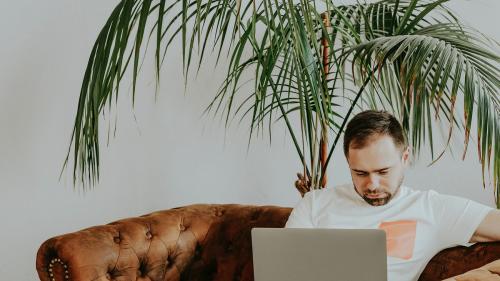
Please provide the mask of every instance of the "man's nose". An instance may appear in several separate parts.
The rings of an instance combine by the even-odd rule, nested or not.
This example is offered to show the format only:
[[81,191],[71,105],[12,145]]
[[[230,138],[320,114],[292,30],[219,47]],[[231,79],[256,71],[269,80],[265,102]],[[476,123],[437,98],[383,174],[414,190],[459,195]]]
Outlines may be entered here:
[[372,191],[377,189],[378,187],[379,189],[379,180],[378,176],[374,175],[370,175],[368,185],[367,184],[368,189]]

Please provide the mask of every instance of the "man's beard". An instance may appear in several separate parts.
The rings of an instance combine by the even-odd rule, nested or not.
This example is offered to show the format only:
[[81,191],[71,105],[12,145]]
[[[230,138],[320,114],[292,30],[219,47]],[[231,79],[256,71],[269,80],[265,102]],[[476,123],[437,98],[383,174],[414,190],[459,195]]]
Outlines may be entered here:
[[[394,193],[387,192],[379,189],[378,188],[373,191],[370,191],[366,192],[362,195],[358,193],[356,186],[354,186],[355,190],[365,201],[366,202],[372,206],[382,206],[387,204],[399,190],[399,189],[402,184],[404,177],[405,176],[401,176],[400,181],[399,179],[398,185],[394,192]],[[369,198],[368,195],[385,195],[385,196],[377,198]]]
[[380,193],[376,191],[372,193],[368,193],[373,195],[376,194],[385,194],[385,196],[384,197],[376,198],[371,198],[367,197],[367,193],[365,193],[362,197],[367,203],[373,206],[381,206],[386,204],[391,200],[392,196],[392,194],[388,192],[380,192]]

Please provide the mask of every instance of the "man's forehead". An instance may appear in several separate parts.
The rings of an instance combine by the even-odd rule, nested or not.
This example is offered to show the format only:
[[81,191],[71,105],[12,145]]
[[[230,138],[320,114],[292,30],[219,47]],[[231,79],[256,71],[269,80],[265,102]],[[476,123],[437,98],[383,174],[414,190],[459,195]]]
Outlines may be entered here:
[[350,148],[347,159],[349,166],[352,170],[371,172],[390,168],[396,165],[400,159],[401,155],[400,149],[397,148],[391,138],[386,138],[382,137],[361,148]]
[[365,157],[386,158],[392,158],[397,155],[401,155],[401,149],[397,147],[393,141],[390,137],[380,137],[375,140],[368,143],[362,147],[350,147],[348,151],[348,158],[358,157],[367,158]]
[[365,155],[362,153],[357,154],[353,153],[347,160],[349,166],[351,170],[366,171],[378,171],[386,169],[393,167],[397,165],[400,158],[400,154],[394,154],[390,153],[377,157],[377,155]]

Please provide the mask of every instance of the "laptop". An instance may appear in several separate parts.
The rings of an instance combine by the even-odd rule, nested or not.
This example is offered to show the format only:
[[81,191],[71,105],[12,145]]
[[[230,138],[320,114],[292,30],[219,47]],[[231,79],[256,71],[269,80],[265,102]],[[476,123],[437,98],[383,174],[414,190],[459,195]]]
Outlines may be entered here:
[[275,228],[254,228],[251,233],[252,241],[254,276],[254,281],[387,281],[387,260],[385,231],[376,229],[327,229]]

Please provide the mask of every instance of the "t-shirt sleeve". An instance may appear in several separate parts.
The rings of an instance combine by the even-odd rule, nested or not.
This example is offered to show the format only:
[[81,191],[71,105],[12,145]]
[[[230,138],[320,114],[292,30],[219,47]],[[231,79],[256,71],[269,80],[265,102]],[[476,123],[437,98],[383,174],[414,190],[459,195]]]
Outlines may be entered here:
[[305,195],[294,208],[291,213],[286,223],[285,228],[314,228],[312,209],[312,194],[315,192],[313,191],[305,194]]
[[460,245],[468,246],[469,242],[479,225],[485,217],[493,208],[468,199],[455,196],[444,195],[431,191],[429,195],[434,198],[433,199],[436,221],[438,225],[439,236],[444,244],[442,245],[445,247]]

